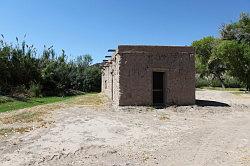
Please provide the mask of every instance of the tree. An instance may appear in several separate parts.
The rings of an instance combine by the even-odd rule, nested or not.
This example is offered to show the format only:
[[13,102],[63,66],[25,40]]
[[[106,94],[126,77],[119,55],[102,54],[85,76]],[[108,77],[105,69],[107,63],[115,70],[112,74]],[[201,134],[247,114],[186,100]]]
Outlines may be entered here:
[[195,40],[192,44],[195,49],[196,55],[196,60],[195,58],[196,64],[196,70],[199,75],[199,77],[209,76],[212,75],[220,81],[222,87],[225,88],[223,77],[223,75],[225,71],[225,66],[222,60],[213,55],[214,48],[217,46],[220,41],[219,39],[209,36],[208,37],[204,37],[203,39],[196,41]]
[[219,58],[215,56],[213,56],[213,58],[212,56],[208,62],[208,69],[210,73],[211,73],[220,81],[222,88],[226,88],[225,87],[223,76],[224,72],[225,74],[226,69],[225,65],[222,59]]
[[226,40],[217,48],[217,54],[225,59],[226,62],[231,74],[236,77],[245,84],[248,90],[249,90],[250,86],[250,70],[249,72],[250,64],[250,15],[247,13],[241,13],[239,20],[235,22],[228,24],[223,25],[220,31],[222,40]]
[[221,59],[226,66],[226,68],[230,75],[231,75],[237,78],[246,85],[246,86],[249,91],[250,85],[250,81],[249,77],[250,73],[250,46],[246,44],[242,44],[237,42],[238,41],[231,40],[233,41],[225,40],[224,40],[214,48],[213,55],[218,58]]
[[249,92],[250,88],[250,45],[244,45],[244,56],[243,54],[245,61],[245,75],[246,75],[245,77],[246,87]]
[[250,15],[247,13],[241,13],[240,16],[239,20],[235,22],[228,24],[223,24],[220,30],[221,38],[224,40],[235,40],[241,43],[245,43],[250,44]]
[[241,13],[238,21],[227,24],[224,24],[220,29],[221,38],[205,37],[201,40],[195,41],[192,44],[195,49],[196,53],[196,69],[199,76],[198,78],[207,77],[211,75],[218,79],[223,87],[225,87],[223,78],[227,78],[227,76],[237,78],[237,81],[241,81],[246,87],[249,91],[250,73],[250,26],[250,15],[246,13]]
[[212,55],[212,51],[215,45],[216,45],[218,41],[219,40],[211,36],[207,36],[209,37],[205,37],[200,40],[194,41],[192,44],[192,45],[195,49],[196,55],[195,59],[196,63],[196,69],[197,71],[201,76],[202,77],[210,74],[208,67],[208,62],[210,58]]
[[46,63],[42,70],[42,85],[43,91],[45,94],[46,95],[56,95],[63,96],[67,94],[67,90],[71,89],[70,69],[71,69],[69,64],[67,63],[66,59],[66,55],[64,51],[65,50],[62,50],[62,54],[58,57],[50,60],[46,62]]
[[84,73],[84,80],[83,85],[84,83],[84,91],[86,92],[90,92],[92,91],[97,92],[101,90],[101,71],[99,67],[95,66],[91,66],[87,68],[86,69]]
[[83,68],[87,67],[91,65],[93,60],[91,56],[92,55],[87,54],[86,55],[78,56],[76,62],[78,66],[78,67],[82,67]]
[[49,47],[50,48],[45,47],[43,52],[41,56],[36,56],[36,50],[33,46],[28,46],[24,41],[20,44],[18,43],[19,39],[16,38],[17,43],[13,44],[7,43],[0,39],[0,95],[7,95],[19,93],[24,93],[28,95],[33,91],[36,96],[40,96],[40,91],[44,96],[50,95],[65,96],[63,95],[75,94],[79,91],[84,91],[88,92],[93,91],[100,91],[101,83],[100,84],[101,76],[101,68],[91,65],[93,60],[91,56],[87,54],[87,55],[80,56],[75,60],[67,61],[67,55],[63,49],[60,56],[56,56],[53,46]]
[[0,94],[5,93],[9,90],[9,81],[11,77],[11,73],[9,69],[11,64],[10,65],[9,57],[10,59],[9,54],[11,48],[5,45],[3,41],[1,39],[0,56]]
[[[14,89],[20,86],[25,86],[27,89],[31,84],[33,82],[39,82],[40,78],[40,70],[38,66],[39,60],[35,58],[36,54],[36,50],[31,46],[25,45],[27,44],[23,41],[20,46],[20,44],[18,43],[14,46],[5,42],[2,40],[0,40],[0,92],[4,94],[9,93]],[[18,38],[17,37],[17,42],[18,42]]]

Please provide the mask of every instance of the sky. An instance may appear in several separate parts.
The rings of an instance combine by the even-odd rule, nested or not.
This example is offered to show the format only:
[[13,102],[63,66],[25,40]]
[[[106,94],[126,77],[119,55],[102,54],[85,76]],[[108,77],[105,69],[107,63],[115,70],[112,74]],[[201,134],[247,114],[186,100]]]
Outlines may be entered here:
[[63,48],[70,59],[74,59],[78,55],[90,54],[94,58],[94,63],[101,62],[108,53],[107,49],[115,49],[119,45],[125,44],[146,45],[190,45],[194,40],[198,40],[205,36],[211,35],[216,37],[219,36],[218,30],[223,23],[229,23],[238,19],[240,12],[246,12],[250,13],[250,0],[0,0],[0,34],[3,34],[6,41],[14,43],[17,36],[21,41],[26,33],[25,41],[29,44],[33,44],[41,53],[45,44],[48,48],[53,45],[58,55]]

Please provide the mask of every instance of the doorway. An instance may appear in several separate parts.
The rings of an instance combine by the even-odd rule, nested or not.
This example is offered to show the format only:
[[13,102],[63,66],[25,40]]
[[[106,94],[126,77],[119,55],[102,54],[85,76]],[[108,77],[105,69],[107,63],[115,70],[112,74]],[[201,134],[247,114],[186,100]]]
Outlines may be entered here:
[[153,105],[163,105],[164,103],[164,72],[153,72]]

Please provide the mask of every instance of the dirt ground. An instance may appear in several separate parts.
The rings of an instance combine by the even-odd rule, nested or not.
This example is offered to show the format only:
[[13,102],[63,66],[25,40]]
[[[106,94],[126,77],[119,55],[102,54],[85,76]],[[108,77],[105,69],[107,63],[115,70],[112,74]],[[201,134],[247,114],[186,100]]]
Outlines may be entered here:
[[[149,107],[126,107],[112,108],[108,102],[98,107],[73,105],[69,107],[55,107],[56,110],[46,114],[45,119],[35,122],[24,122],[28,124],[32,123],[33,127],[26,132],[15,132],[10,135],[3,136],[0,141],[0,166],[23,165],[56,165],[60,166],[69,165],[100,165],[117,166],[122,165],[126,166],[135,165],[209,165],[250,165],[250,94],[234,94],[227,92],[207,90],[196,91],[196,96],[198,105],[193,106],[169,107],[162,109],[157,109]],[[13,113],[0,114],[0,117],[6,117]],[[37,128],[37,125],[41,121],[43,125]],[[11,125],[6,123],[2,120],[2,125]],[[18,126],[19,122],[14,124]]]

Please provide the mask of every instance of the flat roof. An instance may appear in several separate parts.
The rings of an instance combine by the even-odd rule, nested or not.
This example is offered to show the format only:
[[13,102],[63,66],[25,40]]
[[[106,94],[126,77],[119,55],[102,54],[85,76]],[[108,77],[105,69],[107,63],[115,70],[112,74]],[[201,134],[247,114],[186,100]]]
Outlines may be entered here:
[[118,48],[118,53],[141,52],[149,52],[147,53],[157,52],[159,51],[172,53],[177,52],[183,52],[194,53],[194,48],[190,46],[168,46],[150,45],[119,45]]

